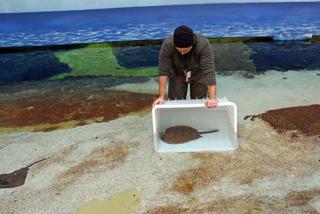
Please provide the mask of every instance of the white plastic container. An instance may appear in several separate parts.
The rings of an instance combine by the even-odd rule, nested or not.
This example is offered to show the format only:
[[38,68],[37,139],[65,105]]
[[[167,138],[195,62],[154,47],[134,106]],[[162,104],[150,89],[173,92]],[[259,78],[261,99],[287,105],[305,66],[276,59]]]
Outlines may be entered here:
[[[152,112],[153,131],[154,139],[154,145],[155,151],[160,153],[167,152],[189,152],[212,151],[229,151],[234,150],[238,147],[237,138],[237,107],[234,103],[230,102],[225,98],[218,99],[218,106],[215,108],[206,108],[204,104],[204,100],[171,100],[167,101],[163,104],[157,105],[153,107]],[[158,133],[163,133],[168,127],[180,125],[190,126],[196,129],[200,132],[217,129],[220,131],[211,133],[201,134],[202,137],[182,144],[168,144],[161,140]]]

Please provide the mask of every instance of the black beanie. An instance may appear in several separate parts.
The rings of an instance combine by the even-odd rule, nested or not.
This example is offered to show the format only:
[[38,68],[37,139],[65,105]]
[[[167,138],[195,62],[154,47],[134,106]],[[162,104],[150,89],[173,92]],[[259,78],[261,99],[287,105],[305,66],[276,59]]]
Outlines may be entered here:
[[183,25],[182,25],[175,29],[174,34],[174,45],[177,47],[182,48],[186,48],[192,46],[194,41],[194,37],[193,30],[187,26]]

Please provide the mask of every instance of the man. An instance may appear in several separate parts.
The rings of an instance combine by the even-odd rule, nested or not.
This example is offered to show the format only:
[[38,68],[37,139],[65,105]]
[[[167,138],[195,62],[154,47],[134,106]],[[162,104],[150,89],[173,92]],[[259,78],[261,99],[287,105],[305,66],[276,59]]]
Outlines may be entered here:
[[207,98],[205,102],[206,107],[213,108],[217,106],[216,87],[215,68],[213,51],[207,38],[199,34],[194,34],[192,29],[184,25],[175,28],[174,35],[167,38],[162,44],[159,57],[159,97],[154,101],[153,105],[155,105],[163,103],[165,99],[165,92],[167,83],[169,78],[169,83],[168,98],[172,100],[177,99],[186,99],[188,84],[190,84],[190,95],[191,99],[196,99]]

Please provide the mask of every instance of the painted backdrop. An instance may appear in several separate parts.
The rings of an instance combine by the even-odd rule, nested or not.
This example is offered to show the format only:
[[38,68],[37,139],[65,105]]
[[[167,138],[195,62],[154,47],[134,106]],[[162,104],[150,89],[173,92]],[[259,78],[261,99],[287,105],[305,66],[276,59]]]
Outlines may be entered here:
[[320,2],[298,2],[296,3],[243,3],[183,5],[125,8],[92,10],[55,12],[20,13],[0,14],[0,47],[68,44],[119,41],[144,40],[151,39],[162,39],[171,34],[174,28],[182,23],[191,26],[197,32],[199,32],[209,37],[242,37],[271,36],[277,40],[303,40],[320,34]]
[[[70,0],[66,1],[62,0],[23,0],[25,1],[17,0],[0,0],[0,13],[10,13],[29,12],[52,11],[64,11],[77,10],[100,9],[116,8],[133,7],[160,6],[169,5],[203,4],[220,3],[250,3],[255,2],[259,3],[264,2],[297,2],[296,0],[154,0],[150,1],[146,0]],[[300,0],[299,2],[317,2],[317,0]]]

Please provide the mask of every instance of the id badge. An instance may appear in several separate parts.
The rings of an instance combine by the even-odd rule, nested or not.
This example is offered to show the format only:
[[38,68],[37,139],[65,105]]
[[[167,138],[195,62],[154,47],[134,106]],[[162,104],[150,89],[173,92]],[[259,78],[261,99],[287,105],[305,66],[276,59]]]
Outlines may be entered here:
[[185,78],[186,76],[186,82],[189,82],[189,80],[191,76],[191,71],[186,71]]

